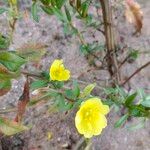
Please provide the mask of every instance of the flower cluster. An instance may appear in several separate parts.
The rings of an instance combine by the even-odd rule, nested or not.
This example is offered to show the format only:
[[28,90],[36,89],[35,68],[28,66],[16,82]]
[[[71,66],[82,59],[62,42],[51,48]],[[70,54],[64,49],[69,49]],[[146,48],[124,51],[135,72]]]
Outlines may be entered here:
[[[104,129],[107,125],[107,120],[105,116],[109,111],[109,107],[107,105],[103,105],[103,104],[100,99],[96,98],[90,98],[81,104],[80,108],[76,114],[75,119],[75,125],[77,129],[80,134],[84,135],[85,138],[90,138],[93,136],[95,136],[101,134],[103,127]],[[50,79],[56,81],[65,81],[69,80],[70,76],[70,71],[64,68],[63,61],[61,60],[56,59],[52,64],[50,68]]]

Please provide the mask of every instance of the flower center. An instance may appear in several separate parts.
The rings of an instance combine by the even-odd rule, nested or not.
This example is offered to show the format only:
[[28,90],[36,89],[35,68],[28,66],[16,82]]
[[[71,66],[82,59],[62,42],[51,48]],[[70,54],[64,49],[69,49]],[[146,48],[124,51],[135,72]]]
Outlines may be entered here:
[[58,66],[60,67],[56,69],[55,72],[55,76],[60,76],[60,74],[61,74],[63,70],[61,66]]
[[84,115],[84,119],[87,121],[92,121],[93,114],[93,110],[92,109],[88,109],[85,113]]

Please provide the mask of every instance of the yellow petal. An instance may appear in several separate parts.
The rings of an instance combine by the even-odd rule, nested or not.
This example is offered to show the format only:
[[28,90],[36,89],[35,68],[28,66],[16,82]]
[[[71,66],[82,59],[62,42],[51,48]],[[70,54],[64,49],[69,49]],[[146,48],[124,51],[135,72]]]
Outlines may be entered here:
[[102,104],[101,99],[97,98],[91,98],[89,99],[83,103],[85,105],[81,106],[81,110],[82,109],[89,107],[89,106],[96,109],[97,110],[98,110],[103,114],[105,115],[109,113],[109,106],[105,105]]
[[105,115],[109,113],[110,109],[109,111],[109,106],[105,105],[101,106],[100,110],[101,108],[101,113]]
[[99,118],[98,119],[93,121],[93,135],[97,135],[101,134],[103,127],[104,129],[107,125],[107,120],[105,116],[101,114],[98,115]]
[[65,81],[69,80],[70,76],[70,71],[68,70],[64,70],[61,76],[61,80]]

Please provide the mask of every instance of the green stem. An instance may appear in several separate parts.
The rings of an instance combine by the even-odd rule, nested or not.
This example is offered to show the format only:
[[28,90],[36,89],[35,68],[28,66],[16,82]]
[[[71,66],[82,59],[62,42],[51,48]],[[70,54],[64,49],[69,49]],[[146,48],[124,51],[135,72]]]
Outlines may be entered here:
[[[42,72],[32,73],[34,72],[29,72],[26,70],[22,70],[21,73],[28,76],[37,78],[44,79],[41,73]],[[75,80],[79,83],[86,85],[92,84],[90,83],[82,80],[76,79],[78,78],[73,78],[72,81]],[[97,88],[101,90],[103,90],[103,87],[96,85],[96,89]]]
[[14,4],[10,1],[9,0],[9,5],[14,14],[12,18],[12,19],[9,20],[8,23],[9,21],[10,33],[10,42],[13,43],[13,35],[15,30],[15,26],[18,19],[17,17],[18,17],[19,12],[18,11],[17,0],[16,1],[16,3]]
[[84,39],[82,34],[81,33],[72,23],[73,22],[70,22],[70,26],[77,31],[77,37],[78,37],[80,42],[84,45],[87,46],[87,44]]

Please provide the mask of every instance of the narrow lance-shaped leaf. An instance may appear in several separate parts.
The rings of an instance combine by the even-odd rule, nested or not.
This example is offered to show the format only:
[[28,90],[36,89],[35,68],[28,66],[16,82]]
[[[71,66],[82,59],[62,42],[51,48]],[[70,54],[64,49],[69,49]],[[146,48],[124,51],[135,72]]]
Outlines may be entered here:
[[38,10],[37,3],[35,1],[32,5],[31,10],[32,15],[34,20],[37,22],[39,22]]
[[81,8],[82,10],[82,17],[85,17],[83,18],[87,17],[88,10],[89,6],[87,3],[83,3]]
[[115,124],[114,127],[116,128],[120,127],[125,123],[129,116],[130,115],[126,114],[120,118]]
[[26,62],[26,60],[20,57],[14,53],[8,52],[3,52],[5,51],[1,52],[0,53],[0,63],[4,65],[7,69],[13,72],[18,71],[22,65]]
[[9,93],[9,91],[11,88],[11,79],[16,78],[21,74],[18,72],[12,72],[7,69],[4,65],[0,64],[0,96],[5,95],[8,91]]
[[10,43],[9,38],[0,34],[0,50],[4,50],[8,49]]
[[46,87],[48,85],[48,81],[42,80],[36,80],[38,81],[34,81],[31,85],[31,89],[34,90],[39,88]]
[[51,1],[52,0],[39,0],[43,3],[41,4],[48,5],[49,5]]
[[133,93],[135,94],[130,95],[126,98],[125,103],[126,106],[130,106],[133,102],[135,99],[137,95],[137,93]]
[[54,7],[52,8],[53,12],[60,21],[65,22],[66,22],[66,18],[62,12],[62,11],[57,8]]
[[89,84],[89,85],[85,87],[83,91],[80,95],[79,97],[82,98],[84,98],[90,95],[93,89],[95,88],[96,84]]
[[53,7],[57,7],[58,9],[56,2],[57,4],[56,0],[51,0],[51,4]]
[[67,98],[71,100],[76,100],[80,94],[80,89],[78,84],[77,81],[74,80],[73,83],[73,87],[74,88],[65,90],[64,95],[65,93],[65,98]]
[[76,98],[80,95],[80,89],[78,84],[77,81],[73,81],[73,92]]
[[137,117],[143,117],[141,116],[145,115],[146,112],[145,109],[142,105],[133,105],[135,106],[130,106],[129,110],[130,116]]
[[65,4],[66,0],[54,0],[56,1],[56,5],[58,9],[62,9],[60,8]]
[[65,11],[67,18],[70,23],[71,20],[71,15],[67,7],[65,5]]
[[145,98],[141,103],[142,106],[150,108],[150,95],[148,96],[145,97]]
[[12,72],[7,69],[4,65],[0,64],[0,79],[4,81],[5,80],[7,80],[18,77],[19,76],[19,72]]
[[41,6],[42,10],[49,15],[53,15],[54,14],[51,6]]

